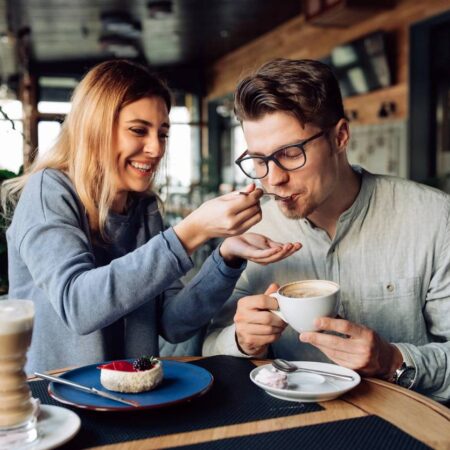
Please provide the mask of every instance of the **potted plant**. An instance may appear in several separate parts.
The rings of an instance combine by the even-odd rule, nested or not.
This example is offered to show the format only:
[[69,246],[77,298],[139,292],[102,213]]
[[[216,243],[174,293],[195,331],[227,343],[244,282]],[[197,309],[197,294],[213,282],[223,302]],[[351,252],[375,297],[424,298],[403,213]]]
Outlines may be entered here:
[[[6,232],[7,224],[2,210],[2,214],[0,214],[0,295],[5,295],[8,291],[8,264],[7,255]],[[0,169],[0,188],[3,181],[9,179],[13,178],[19,175],[11,171],[4,169]]]

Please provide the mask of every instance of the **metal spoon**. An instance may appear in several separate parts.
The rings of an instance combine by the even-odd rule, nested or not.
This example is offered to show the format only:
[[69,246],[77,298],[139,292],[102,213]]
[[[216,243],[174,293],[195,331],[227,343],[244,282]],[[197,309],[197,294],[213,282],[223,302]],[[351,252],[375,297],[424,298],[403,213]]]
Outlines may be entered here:
[[292,363],[283,359],[275,359],[272,363],[273,367],[279,370],[287,373],[291,373],[299,371],[309,373],[317,374],[343,380],[350,381],[354,381],[354,378],[352,376],[334,373],[319,370],[304,368],[299,367]]
[[[264,192],[263,191],[263,196],[273,196],[275,200],[286,200],[292,197],[290,196],[284,197],[274,193]],[[240,191],[239,193],[243,195],[249,195],[249,193]]]
[[287,200],[291,198],[291,196],[284,197],[274,193],[265,192],[264,191],[263,196],[273,196],[275,200]]

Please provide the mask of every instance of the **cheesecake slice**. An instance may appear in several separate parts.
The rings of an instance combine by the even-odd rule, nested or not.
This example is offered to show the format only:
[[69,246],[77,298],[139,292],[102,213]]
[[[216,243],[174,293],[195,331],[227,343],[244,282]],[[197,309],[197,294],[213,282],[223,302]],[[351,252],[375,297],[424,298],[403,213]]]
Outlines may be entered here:
[[151,363],[144,365],[150,367],[138,370],[139,364],[135,364],[143,358],[141,358],[133,363],[126,361],[117,361],[99,366],[97,367],[101,369],[100,380],[102,386],[109,390],[125,393],[138,393],[152,390],[160,384],[163,378],[162,362],[154,358],[147,358]]

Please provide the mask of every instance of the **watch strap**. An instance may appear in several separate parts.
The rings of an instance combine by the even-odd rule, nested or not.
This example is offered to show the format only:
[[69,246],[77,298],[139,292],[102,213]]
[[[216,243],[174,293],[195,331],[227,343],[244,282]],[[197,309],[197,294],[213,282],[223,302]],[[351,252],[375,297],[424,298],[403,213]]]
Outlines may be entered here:
[[397,381],[401,374],[396,372],[400,370],[403,372],[406,371],[409,372],[406,374],[411,381],[408,387],[410,389],[415,382],[417,374],[417,366],[415,361],[411,353],[409,348],[409,344],[403,343],[391,343],[398,349],[402,355],[403,359],[403,363],[391,376],[390,381],[396,384],[400,384]]
[[408,366],[404,361],[400,368],[396,370],[393,378],[393,382],[398,385],[405,388],[410,389],[413,385],[415,378],[416,369],[412,366]]
[[404,372],[406,370],[407,366],[405,362],[403,361],[400,367],[401,368],[396,369],[393,376],[393,381],[396,385],[398,382],[398,380]]

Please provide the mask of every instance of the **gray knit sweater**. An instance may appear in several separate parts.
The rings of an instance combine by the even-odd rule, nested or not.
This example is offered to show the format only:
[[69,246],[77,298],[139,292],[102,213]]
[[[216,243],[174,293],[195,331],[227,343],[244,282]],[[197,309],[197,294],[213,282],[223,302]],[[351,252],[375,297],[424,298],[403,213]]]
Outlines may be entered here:
[[28,356],[27,372],[44,371],[67,366],[82,365],[120,358],[133,358],[144,354],[158,355],[158,335],[171,342],[184,341],[195,334],[220,308],[229,296],[245,265],[236,270],[227,266],[216,249],[190,283],[184,288],[179,279],[194,266],[172,229],[164,230],[155,197],[135,197],[126,215],[112,214],[108,217],[107,230],[110,237],[108,244],[96,242],[91,236],[86,214],[70,180],[60,171],[47,169],[31,176],[21,196],[7,234],[10,284],[9,298],[33,299],[36,311],[32,343]]

